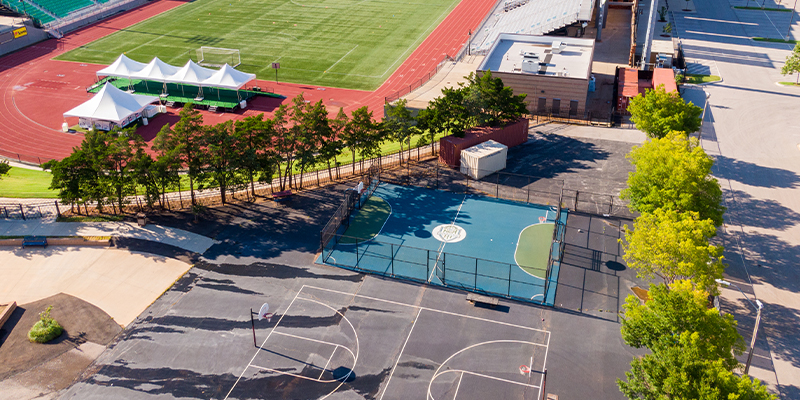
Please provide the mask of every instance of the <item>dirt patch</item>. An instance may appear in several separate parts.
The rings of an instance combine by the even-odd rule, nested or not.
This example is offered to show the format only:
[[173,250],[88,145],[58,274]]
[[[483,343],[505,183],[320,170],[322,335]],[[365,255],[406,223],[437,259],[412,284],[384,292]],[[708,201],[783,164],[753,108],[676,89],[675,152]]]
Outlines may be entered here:
[[[0,332],[0,381],[22,372],[29,370],[47,362],[85,343],[90,342],[106,346],[122,329],[110,316],[90,303],[69,295],[61,293],[38,301],[18,306]],[[29,343],[27,336],[28,331],[39,318],[38,314],[50,305],[54,305],[50,315],[65,329],[61,336],[46,344]],[[66,368],[58,372],[69,376],[70,383],[83,369],[75,370]]]

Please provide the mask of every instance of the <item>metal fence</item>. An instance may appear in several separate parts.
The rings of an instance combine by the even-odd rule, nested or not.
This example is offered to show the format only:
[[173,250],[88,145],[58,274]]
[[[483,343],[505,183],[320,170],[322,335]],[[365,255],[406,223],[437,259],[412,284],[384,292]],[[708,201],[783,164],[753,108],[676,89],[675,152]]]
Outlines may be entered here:
[[535,110],[529,111],[532,120],[537,123],[550,122],[585,125],[598,125],[610,127],[614,122],[612,112],[602,113],[594,113],[590,111],[580,110],[560,109],[558,110]]
[[448,62],[455,62],[454,58],[446,56],[444,60],[439,63],[434,69],[421,77],[410,84],[405,86],[399,90],[385,97],[385,103],[390,103],[410,93],[414,90],[422,86],[435,76]]
[[60,208],[58,202],[54,201],[37,202],[5,202],[0,203],[0,218],[23,220],[38,219],[55,218],[60,216]]
[[[358,238],[337,234],[323,247],[321,255],[323,262],[350,270],[404,279],[446,287],[455,288],[530,302],[545,303],[550,282],[548,278],[543,279],[532,276],[517,265],[472,257],[374,240],[364,241]],[[540,268],[525,267],[531,270],[539,270],[544,276],[547,272]]]

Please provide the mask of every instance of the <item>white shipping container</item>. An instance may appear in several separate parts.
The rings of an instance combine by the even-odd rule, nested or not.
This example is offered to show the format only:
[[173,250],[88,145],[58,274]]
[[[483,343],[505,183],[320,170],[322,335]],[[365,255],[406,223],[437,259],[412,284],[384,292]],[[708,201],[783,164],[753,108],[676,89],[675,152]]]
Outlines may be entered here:
[[508,147],[493,140],[490,140],[461,151],[461,159],[460,172],[477,180],[501,170],[505,168],[506,164]]

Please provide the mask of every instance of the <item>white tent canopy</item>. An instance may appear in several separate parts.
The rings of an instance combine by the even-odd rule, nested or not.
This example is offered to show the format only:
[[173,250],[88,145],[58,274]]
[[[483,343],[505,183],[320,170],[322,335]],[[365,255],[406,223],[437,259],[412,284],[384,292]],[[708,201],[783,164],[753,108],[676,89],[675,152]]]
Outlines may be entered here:
[[223,88],[234,89],[238,90],[248,82],[257,78],[255,74],[246,73],[236,70],[226,63],[220,70],[216,71],[213,75],[203,82],[204,86]]
[[179,68],[165,63],[155,56],[151,62],[146,65],[143,69],[130,75],[131,78],[164,82],[168,81],[169,77],[173,76],[178,72]]
[[206,68],[199,65],[190,59],[187,63],[174,74],[168,77],[167,81],[171,83],[190,84],[199,86],[203,85],[204,81],[211,77],[216,72],[215,70]]
[[84,103],[64,113],[64,117],[76,117],[94,120],[109,121],[120,125],[124,125],[131,121],[130,117],[140,113],[150,104],[158,100],[157,98],[150,96],[131,94],[125,92],[115,87],[107,82],[102,89],[93,97]]
[[123,54],[109,66],[98,71],[95,75],[102,76],[114,76],[128,78],[145,68],[147,64],[135,61]]

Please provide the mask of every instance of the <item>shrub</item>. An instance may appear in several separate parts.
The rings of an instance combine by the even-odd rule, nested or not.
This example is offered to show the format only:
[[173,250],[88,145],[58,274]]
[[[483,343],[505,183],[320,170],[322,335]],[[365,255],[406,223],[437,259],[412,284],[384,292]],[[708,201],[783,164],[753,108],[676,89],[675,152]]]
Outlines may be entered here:
[[50,341],[61,335],[63,328],[59,325],[57,321],[50,316],[50,312],[54,306],[48,306],[47,309],[39,314],[40,320],[36,322],[28,333],[28,337],[31,342],[40,343],[45,343]]

